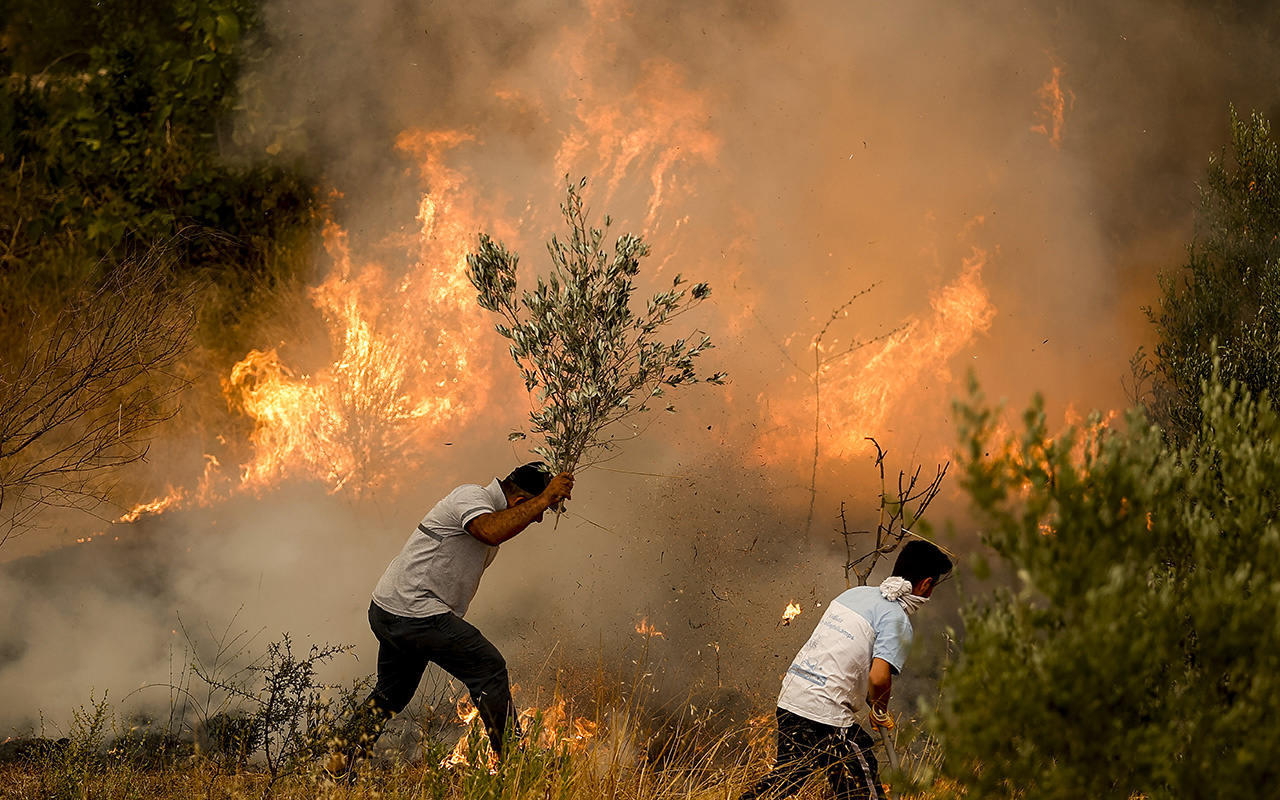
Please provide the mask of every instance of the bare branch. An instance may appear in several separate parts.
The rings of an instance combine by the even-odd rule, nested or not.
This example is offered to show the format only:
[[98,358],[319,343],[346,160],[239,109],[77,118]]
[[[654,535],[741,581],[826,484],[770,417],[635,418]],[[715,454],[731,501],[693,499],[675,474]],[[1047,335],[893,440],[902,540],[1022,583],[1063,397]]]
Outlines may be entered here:
[[897,486],[891,495],[887,488],[885,470],[885,459],[888,454],[874,438],[866,437],[876,449],[875,465],[879,472],[881,487],[878,522],[873,545],[870,550],[855,558],[852,537],[870,533],[866,531],[850,531],[847,526],[844,502],[840,511],[841,527],[839,531],[844,540],[846,552],[845,573],[847,586],[851,584],[851,576],[856,577],[859,586],[865,585],[880,559],[897,551],[906,535],[914,535],[910,530],[923,516],[940,491],[950,462],[937,466],[934,477],[926,483],[921,482],[921,466],[917,465],[911,472],[899,471],[897,479]]
[[66,299],[58,311],[42,316],[36,308],[24,329],[6,331],[5,340],[13,344],[12,358],[0,363],[0,508],[4,529],[0,543],[30,526],[41,512],[56,507],[89,510],[109,497],[115,470],[145,458],[150,434],[177,411],[175,399],[188,382],[174,371],[189,348],[194,321],[191,287],[171,289],[164,249],[159,248],[136,260],[116,266],[99,284],[84,286]]

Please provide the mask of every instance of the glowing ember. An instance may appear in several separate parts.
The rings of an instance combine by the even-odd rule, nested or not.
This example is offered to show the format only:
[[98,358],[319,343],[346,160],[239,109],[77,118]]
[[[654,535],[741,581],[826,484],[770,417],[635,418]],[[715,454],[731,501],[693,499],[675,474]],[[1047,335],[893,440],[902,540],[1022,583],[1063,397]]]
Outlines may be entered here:
[[664,637],[664,633],[659,630],[654,626],[648,623],[646,616],[635,627],[636,632],[647,637]]
[[802,611],[801,606],[795,602],[789,602],[782,616],[782,625],[789,625]]
[[1031,127],[1030,131],[1048,135],[1050,144],[1055,150],[1060,148],[1065,121],[1065,112],[1073,106],[1075,97],[1073,92],[1064,88],[1061,81],[1062,69],[1054,65],[1049,79],[1036,91],[1041,103],[1041,107],[1037,115],[1044,121]]

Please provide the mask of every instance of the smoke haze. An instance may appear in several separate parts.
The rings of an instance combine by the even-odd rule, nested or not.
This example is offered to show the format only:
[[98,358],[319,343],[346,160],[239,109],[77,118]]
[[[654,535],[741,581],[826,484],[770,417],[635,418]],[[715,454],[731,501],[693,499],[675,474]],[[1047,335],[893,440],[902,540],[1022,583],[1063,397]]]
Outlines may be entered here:
[[[1157,300],[1156,272],[1180,265],[1207,156],[1226,144],[1228,110],[1276,112],[1278,12],[1268,3],[605,2],[267,2],[263,53],[243,79],[242,158],[297,157],[316,165],[339,194],[332,209],[349,257],[318,251],[316,283],[345,291],[315,294],[316,318],[339,327],[346,300],[365,304],[364,327],[402,349],[407,391],[432,402],[433,426],[406,414],[393,447],[377,451],[374,490],[355,498],[328,475],[263,466],[266,488],[112,529],[88,544],[0,566],[0,599],[13,611],[0,626],[0,727],[62,717],[94,688],[119,698],[146,682],[166,682],[183,655],[177,619],[198,630],[291,631],[297,641],[355,642],[359,658],[335,665],[341,678],[373,672],[375,649],[363,617],[373,583],[422,514],[458,481],[484,482],[528,457],[505,440],[523,421],[527,402],[501,342],[459,278],[464,245],[486,230],[523,254],[525,269],[542,270],[566,176],[589,176],[588,205],[654,246],[640,275],[654,291],[678,273],[713,286],[712,300],[689,319],[715,338],[703,368],[730,372],[729,386],[690,388],[608,467],[651,475],[590,471],[580,476],[570,516],[507,544],[479,590],[471,617],[507,655],[517,683],[534,684],[542,666],[637,658],[641,617],[665,633],[648,644],[678,683],[718,680],[768,697],[825,603],[843,588],[843,542],[830,532],[847,500],[852,530],[873,527],[877,487],[868,435],[890,450],[889,471],[946,460],[956,436],[949,406],[972,368],[989,397],[1008,397],[1015,410],[1041,390],[1053,415],[1123,408],[1128,359],[1151,335],[1140,308]],[[282,365],[253,367],[305,388],[343,379],[332,335],[266,336]],[[215,450],[216,430],[170,442],[176,462],[158,464],[157,487]],[[258,434],[225,463],[225,484],[261,460],[268,424],[256,416],[239,420]],[[818,457],[813,496],[814,336],[824,334]],[[974,543],[952,480],[937,515],[960,519],[956,548]],[[793,628],[777,625],[788,599],[806,609]],[[936,651],[938,609],[919,637]]]

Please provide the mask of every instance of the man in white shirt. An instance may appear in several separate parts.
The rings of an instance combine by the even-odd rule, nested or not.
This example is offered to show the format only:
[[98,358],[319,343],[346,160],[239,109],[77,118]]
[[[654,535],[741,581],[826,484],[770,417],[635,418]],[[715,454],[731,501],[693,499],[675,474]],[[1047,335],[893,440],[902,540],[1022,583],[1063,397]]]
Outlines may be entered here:
[[786,797],[798,791],[813,772],[824,772],[839,800],[884,799],[870,735],[856,723],[856,717],[866,697],[873,729],[893,727],[887,708],[893,676],[902,669],[913,635],[910,616],[928,599],[940,578],[951,570],[951,560],[934,545],[914,539],[902,547],[891,576],[877,587],[854,587],[831,602],[812,635],[787,670],[777,704],[778,733],[776,766],[739,800]]
[[517,467],[506,479],[495,479],[486,486],[467,484],[457,487],[427,513],[377,584],[369,610],[370,625],[379,642],[376,686],[361,709],[339,737],[338,749],[327,765],[330,773],[346,773],[354,759],[368,752],[384,723],[410,703],[428,663],[435,663],[467,686],[496,754],[501,756],[508,727],[518,736],[506,662],[499,651],[475,627],[463,620],[483,573],[496,555],[500,545],[536,522],[541,522],[545,511],[570,497],[574,477],[567,472],[552,477],[542,461]]

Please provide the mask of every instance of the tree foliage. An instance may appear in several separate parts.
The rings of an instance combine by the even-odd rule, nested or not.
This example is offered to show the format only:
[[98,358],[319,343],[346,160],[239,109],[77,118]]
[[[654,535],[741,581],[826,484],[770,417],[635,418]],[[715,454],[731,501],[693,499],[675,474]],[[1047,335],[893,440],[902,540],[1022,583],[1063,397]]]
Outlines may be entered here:
[[1273,723],[1280,710],[1280,534],[1276,487],[1280,485],[1280,417],[1268,399],[1254,400],[1246,388],[1213,381],[1200,396],[1199,426],[1183,447],[1168,448],[1160,431],[1134,414],[1123,432],[1097,427],[1050,438],[1039,401],[1025,415],[1025,431],[1017,438],[997,434],[997,415],[976,395],[958,409],[962,417],[964,486],[985,522],[984,541],[1009,564],[1017,583],[966,611],[963,658],[947,677],[941,727],[950,774],[975,797],[1010,798],[1149,797],[1270,797],[1280,789],[1280,728]]
[[1161,276],[1162,295],[1157,307],[1147,309],[1148,318],[1157,326],[1158,341],[1155,348],[1155,394],[1152,412],[1176,437],[1191,434],[1199,427],[1199,393],[1217,360],[1223,381],[1234,381],[1255,395],[1280,388],[1280,154],[1266,117],[1256,112],[1244,120],[1231,110],[1231,147],[1210,159],[1198,214],[1195,237],[1188,249],[1188,261],[1177,274]]
[[7,0],[0,63],[7,78],[0,88],[0,270],[26,272],[38,291],[40,281],[57,281],[70,262],[90,271],[103,263],[102,256],[170,240],[180,231],[211,231],[222,235],[189,234],[180,240],[186,251],[179,266],[225,271],[264,271],[273,243],[289,231],[308,226],[314,191],[300,173],[281,164],[232,165],[231,119],[237,100],[236,83],[246,52],[246,33],[256,26],[259,0],[161,0],[86,4],[57,0]]
[[617,238],[612,259],[603,247],[611,219],[606,215],[603,229],[589,227],[581,195],[586,179],[569,186],[561,209],[570,232],[567,242],[554,235],[548,245],[553,267],[546,276],[538,276],[534,290],[517,293],[518,256],[485,234],[479,236],[477,251],[467,256],[468,277],[477,290],[480,306],[503,317],[496,330],[511,342],[510,351],[529,392],[535,393],[536,407],[530,414],[531,430],[544,441],[532,449],[556,470],[570,470],[614,446],[615,437],[606,433],[610,426],[665,400],[667,389],[703,381],[722,383],[725,374],[698,375],[694,361],[713,345],[706,335],[665,343],[657,336],[671,321],[709,297],[710,287],[702,282],[685,289],[686,281],[677,273],[669,290],[652,295],[641,312],[632,308],[635,276],[650,247],[630,232]]

